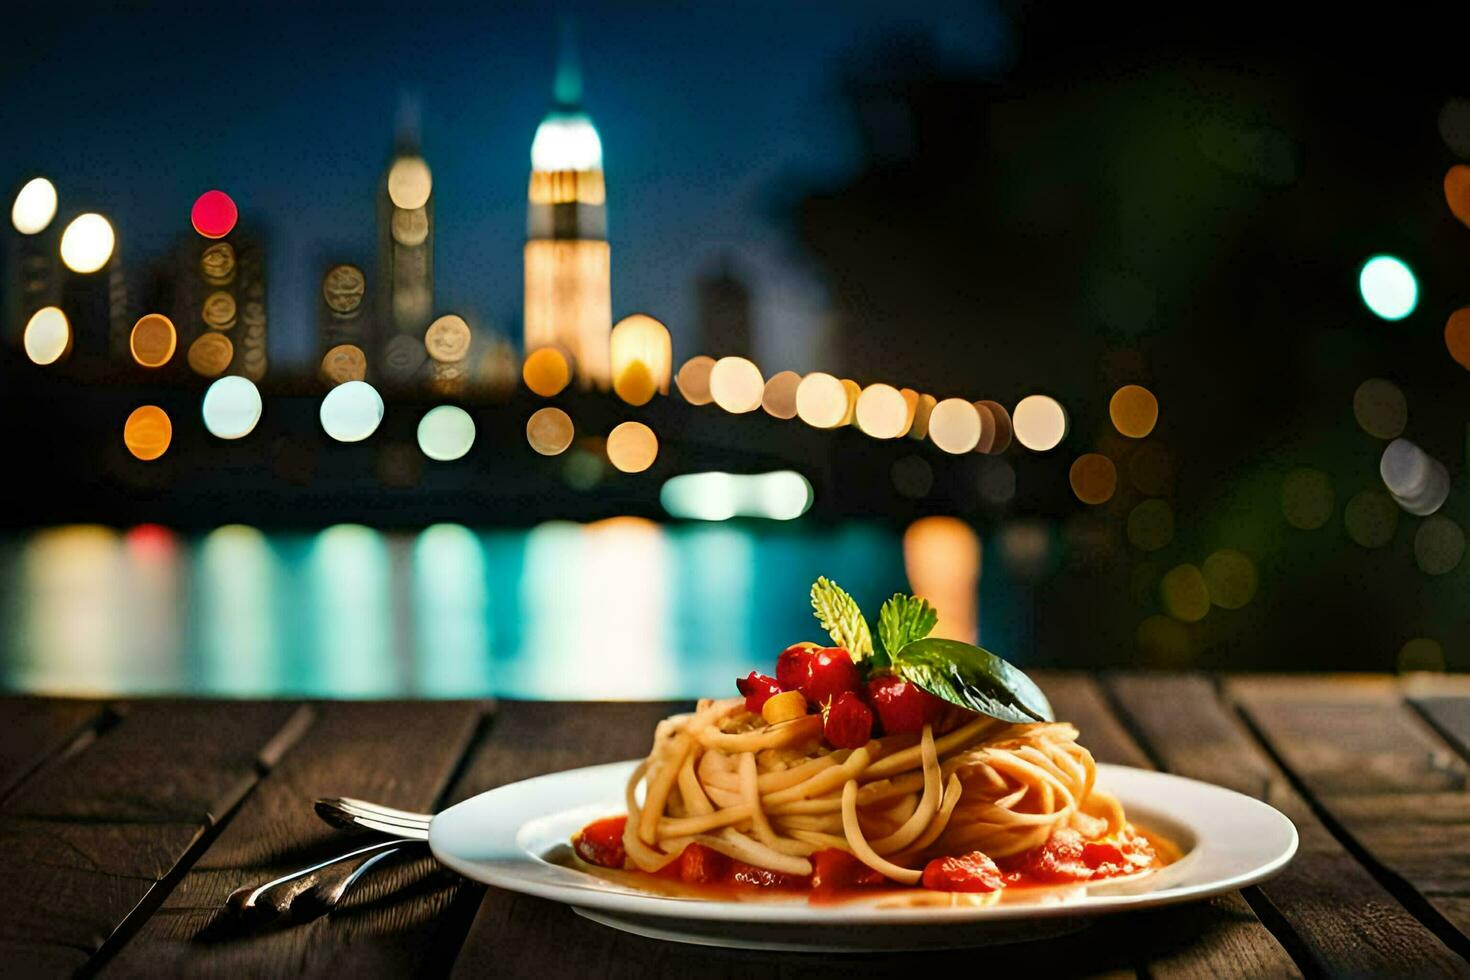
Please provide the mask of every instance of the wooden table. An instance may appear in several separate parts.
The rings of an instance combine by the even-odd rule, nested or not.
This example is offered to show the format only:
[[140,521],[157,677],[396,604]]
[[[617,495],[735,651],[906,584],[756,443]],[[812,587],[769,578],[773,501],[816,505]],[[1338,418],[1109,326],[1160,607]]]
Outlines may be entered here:
[[696,977],[873,977],[934,967],[947,971],[919,976],[1002,976],[1105,975],[1113,976],[1470,975],[1470,687],[1463,678],[1239,677],[1050,674],[1038,677],[1062,717],[1075,722],[1099,759],[1206,779],[1267,800],[1293,818],[1301,834],[1301,851],[1285,873],[1263,885],[1205,903],[1127,915],[1058,940],[972,952],[850,956],[744,953],[643,940],[587,922],[561,906],[468,883],[422,859],[401,861],[373,874],[333,915],[274,931],[241,933],[219,910],[229,892],[340,850],[345,839],[315,818],[309,802],[319,795],[350,794],[420,811],[440,807],[506,782],[561,769],[642,755],[655,721],[677,705],[626,703],[71,701],[13,697],[0,702],[0,975],[378,975]]

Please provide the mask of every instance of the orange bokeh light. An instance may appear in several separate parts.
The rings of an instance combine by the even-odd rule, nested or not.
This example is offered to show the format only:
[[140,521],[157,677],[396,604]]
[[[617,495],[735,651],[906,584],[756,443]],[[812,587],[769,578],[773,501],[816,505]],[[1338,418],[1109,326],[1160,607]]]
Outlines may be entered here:
[[1444,180],[1444,192],[1447,204],[1452,214],[1463,224],[1470,228],[1470,165],[1456,164],[1447,171]]
[[1445,326],[1444,334],[1446,346],[1453,359],[1463,367],[1470,371],[1470,306],[1457,310],[1451,314]]
[[149,461],[159,458],[166,452],[171,442],[172,426],[168,415],[159,406],[145,405],[134,410],[126,420],[124,428],[124,442],[130,453],[140,460]]

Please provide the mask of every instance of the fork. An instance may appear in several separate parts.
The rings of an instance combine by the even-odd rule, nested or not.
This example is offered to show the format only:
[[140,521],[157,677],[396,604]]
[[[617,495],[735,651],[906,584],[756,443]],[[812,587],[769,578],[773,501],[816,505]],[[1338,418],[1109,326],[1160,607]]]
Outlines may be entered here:
[[426,841],[433,815],[406,811],[350,797],[329,797],[316,800],[314,806],[316,813],[326,822],[340,828],[361,827],[383,833]]
[[426,842],[432,815],[405,811],[349,797],[319,798],[313,806],[317,814],[328,823],[339,828],[360,827],[389,835],[390,839],[358,848],[259,885],[241,887],[227,897],[226,906],[237,913],[266,913],[279,918],[291,916],[296,901],[306,895],[314,900],[320,912],[327,912],[336,907],[352,886],[372,867],[404,847]]

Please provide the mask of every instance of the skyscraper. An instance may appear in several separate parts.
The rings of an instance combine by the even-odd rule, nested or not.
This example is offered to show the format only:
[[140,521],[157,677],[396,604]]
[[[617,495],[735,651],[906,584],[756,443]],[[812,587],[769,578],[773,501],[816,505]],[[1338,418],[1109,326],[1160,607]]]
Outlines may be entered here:
[[601,140],[591,120],[581,108],[581,78],[568,32],[564,30],[555,86],[555,105],[536,130],[531,150],[532,170],[529,187],[528,228],[525,249],[524,341],[527,352],[554,344],[572,357],[580,385],[606,389],[610,383],[609,337],[612,325],[610,283],[610,248],[608,244]]
[[369,351],[369,360],[382,358],[385,378],[396,383],[407,383],[423,363],[422,342],[433,313],[433,260],[434,204],[431,172],[420,152],[417,103],[407,97],[400,106],[397,136],[391,160],[378,193],[378,230],[379,250],[377,274],[378,349]]

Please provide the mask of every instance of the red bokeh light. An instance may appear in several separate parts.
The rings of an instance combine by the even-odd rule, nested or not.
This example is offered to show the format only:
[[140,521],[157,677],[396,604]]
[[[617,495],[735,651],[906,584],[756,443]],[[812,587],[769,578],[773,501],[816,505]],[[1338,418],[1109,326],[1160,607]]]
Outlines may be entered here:
[[166,558],[171,556],[176,549],[176,541],[174,532],[163,526],[155,524],[139,524],[129,529],[124,536],[125,543],[134,556],[145,560]]
[[238,218],[238,211],[235,203],[225,192],[218,190],[210,190],[199,196],[192,208],[191,219],[194,228],[201,235],[207,238],[216,239],[224,237],[234,228]]

